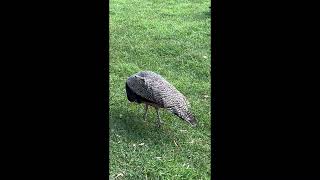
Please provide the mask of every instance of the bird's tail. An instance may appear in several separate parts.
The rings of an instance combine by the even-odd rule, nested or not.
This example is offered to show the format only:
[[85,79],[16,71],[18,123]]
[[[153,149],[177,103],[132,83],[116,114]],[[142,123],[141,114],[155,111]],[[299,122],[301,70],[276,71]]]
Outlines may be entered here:
[[172,107],[168,107],[170,108],[166,108],[174,114],[181,118],[183,120],[189,123],[190,123],[190,125],[194,127],[195,125],[196,127],[197,121],[195,117],[190,111],[186,110],[180,110]]
[[185,120],[191,124],[192,126],[196,126],[197,125],[197,121],[193,114],[192,114],[189,110],[186,114]]

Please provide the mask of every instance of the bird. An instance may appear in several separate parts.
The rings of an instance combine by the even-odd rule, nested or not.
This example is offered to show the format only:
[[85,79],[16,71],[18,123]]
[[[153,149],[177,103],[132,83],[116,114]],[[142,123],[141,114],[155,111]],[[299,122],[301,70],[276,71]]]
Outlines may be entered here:
[[159,113],[159,109],[162,108],[166,109],[183,120],[188,123],[193,127],[197,126],[197,121],[194,115],[190,110],[190,104],[185,96],[180,92],[176,88],[160,75],[154,72],[150,71],[142,71],[128,77],[125,84],[127,97],[128,101],[133,102],[140,104],[145,104],[145,110],[143,118],[145,121],[147,116],[148,107],[151,106],[155,108],[157,115],[157,119],[156,124],[159,128],[162,123]]

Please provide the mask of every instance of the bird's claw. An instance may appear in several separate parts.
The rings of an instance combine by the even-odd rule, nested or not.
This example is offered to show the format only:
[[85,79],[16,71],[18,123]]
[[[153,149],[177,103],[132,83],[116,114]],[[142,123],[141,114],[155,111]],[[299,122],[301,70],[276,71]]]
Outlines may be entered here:
[[160,120],[159,122],[158,120],[156,124],[158,128],[163,124],[164,124],[164,122]]

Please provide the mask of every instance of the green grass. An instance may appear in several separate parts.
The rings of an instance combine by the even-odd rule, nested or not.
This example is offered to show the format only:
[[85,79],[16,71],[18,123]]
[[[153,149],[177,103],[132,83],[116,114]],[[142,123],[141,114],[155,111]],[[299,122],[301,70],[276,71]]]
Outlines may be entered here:
[[[110,128],[110,152],[110,162],[109,167],[110,179],[211,179],[211,155],[210,90],[210,20],[210,0],[171,0],[167,1],[157,0],[110,0],[110,62],[109,66],[110,72],[110,95],[109,100],[110,116],[109,120]],[[166,110],[160,110],[161,119],[166,123],[160,128],[155,127],[156,115],[154,108],[149,108],[147,121],[143,121],[143,105],[129,103],[126,97],[125,84],[127,77],[142,70],[151,70],[162,75],[187,97],[190,102],[193,112],[198,120],[198,126],[193,128]]]

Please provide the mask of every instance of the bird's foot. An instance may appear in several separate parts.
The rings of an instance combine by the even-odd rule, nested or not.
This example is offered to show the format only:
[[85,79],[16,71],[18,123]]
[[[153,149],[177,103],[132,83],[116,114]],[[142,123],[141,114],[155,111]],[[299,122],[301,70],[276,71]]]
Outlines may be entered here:
[[146,121],[147,121],[147,117],[146,113],[143,117],[143,120]]
[[162,124],[164,124],[164,122],[160,120],[161,121],[157,121],[156,124],[156,125],[158,128],[161,127]]

